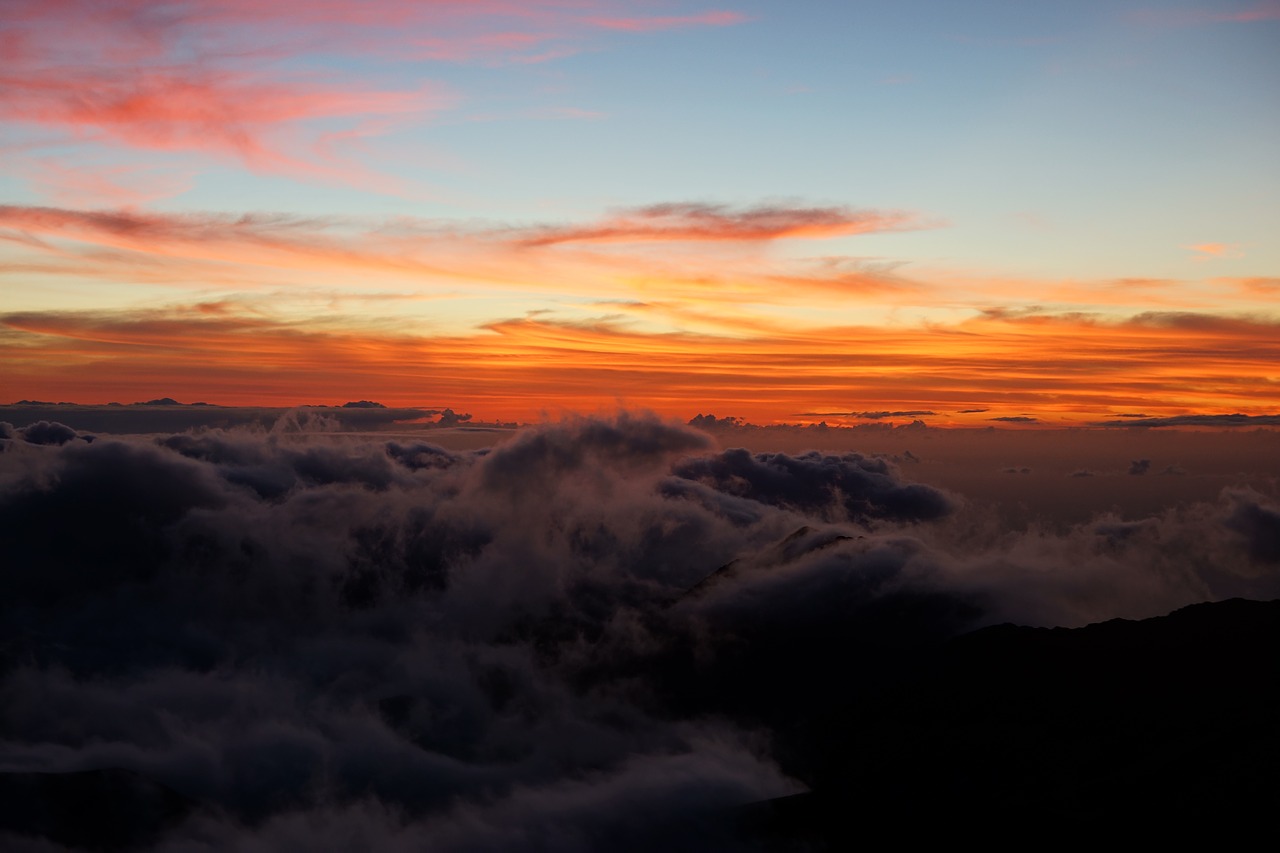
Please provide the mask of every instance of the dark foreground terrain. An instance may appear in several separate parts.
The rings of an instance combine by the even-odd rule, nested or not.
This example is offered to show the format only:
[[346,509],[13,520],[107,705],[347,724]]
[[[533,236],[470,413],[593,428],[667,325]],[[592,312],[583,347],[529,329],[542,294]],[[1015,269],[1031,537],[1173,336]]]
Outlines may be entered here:
[[1098,840],[1122,831],[1141,837],[1230,834],[1252,827],[1274,841],[1276,808],[1280,800],[1280,728],[1280,602],[1237,600],[1189,606],[1167,616],[1139,621],[1114,620],[1076,629],[1041,629],[1002,625],[973,632],[918,654],[857,697],[834,702],[792,731],[811,791],[752,807],[745,825],[753,836],[784,842],[854,843],[875,825],[901,838],[942,838],[953,832],[988,839]]
[[[1274,840],[1280,764],[1280,602],[1237,600],[1188,606],[1167,616],[1139,621],[1114,620],[1077,629],[1042,629],[1000,625],[906,651],[850,645],[843,653],[884,655],[883,665],[854,685],[841,679],[840,657],[811,657],[804,648],[816,638],[770,638],[769,649],[745,649],[729,666],[670,668],[670,703],[764,725],[776,741],[785,771],[808,784],[810,791],[741,807],[691,814],[636,834],[636,848],[652,843],[695,850],[705,842],[764,849],[844,849],[886,832],[901,843],[962,835],[1007,842],[1048,834],[1047,841],[1109,837],[1120,831],[1145,837],[1261,831]],[[115,767],[72,773],[0,773],[0,824],[13,841],[42,839],[77,848],[135,848],[163,842],[166,832],[210,806],[137,773]],[[393,725],[407,725],[412,701],[384,701],[382,711]]]

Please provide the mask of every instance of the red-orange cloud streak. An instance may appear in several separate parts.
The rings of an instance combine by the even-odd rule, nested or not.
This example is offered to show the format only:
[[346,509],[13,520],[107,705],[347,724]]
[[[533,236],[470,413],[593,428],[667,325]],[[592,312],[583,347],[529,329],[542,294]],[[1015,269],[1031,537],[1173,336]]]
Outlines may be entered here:
[[[0,398],[53,397],[88,402],[126,401],[160,394],[230,404],[274,404],[368,398],[399,406],[437,400],[488,418],[537,419],[541,413],[640,404],[677,417],[707,410],[767,423],[801,411],[925,408],[940,413],[934,422],[978,424],[995,415],[1032,413],[1044,424],[1082,424],[1120,410],[1153,414],[1259,412],[1274,409],[1280,359],[1280,326],[1272,322],[1193,315],[1152,314],[1109,323],[1081,317],[983,317],[949,328],[837,327],[742,339],[693,334],[643,334],[607,323],[571,324],[528,319],[497,322],[474,334],[432,337],[284,323],[260,317],[192,310],[139,314],[44,313],[10,314],[1,319],[0,356],[10,368],[0,386]],[[991,409],[980,417],[954,414],[975,407]]]
[[[504,290],[545,291],[552,280],[557,293],[602,298],[641,297],[655,305],[671,304],[677,314],[699,304],[786,301],[812,293],[839,300],[876,298],[921,289],[887,269],[829,260],[770,263],[758,255],[736,260],[709,253],[684,254],[677,259],[644,250],[648,244],[686,242],[750,247],[785,237],[817,237],[892,227],[908,215],[877,214],[838,208],[754,208],[734,213],[702,205],[664,205],[659,208],[701,212],[694,225],[679,217],[679,228],[665,215],[625,232],[615,226],[606,238],[598,225],[580,229],[526,228],[462,229],[447,223],[404,219],[376,222],[274,214],[167,214],[128,210],[71,210],[62,208],[0,205],[0,238],[18,242],[43,256],[27,260],[26,269],[121,281],[191,280],[213,283],[274,281],[298,271],[312,273],[329,286],[342,276],[368,281],[397,281],[401,286],[478,282]],[[589,250],[594,240],[635,244],[627,256]]]

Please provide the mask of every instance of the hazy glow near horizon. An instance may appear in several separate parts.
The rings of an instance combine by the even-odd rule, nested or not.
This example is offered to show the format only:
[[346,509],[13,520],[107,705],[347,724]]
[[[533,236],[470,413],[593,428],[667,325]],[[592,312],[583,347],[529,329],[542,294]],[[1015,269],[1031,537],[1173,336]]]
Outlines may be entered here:
[[258,406],[373,398],[390,405],[443,404],[493,420],[636,405],[679,417],[707,411],[757,421],[856,421],[860,411],[927,412],[929,423],[976,425],[1011,416],[1064,426],[1125,414],[1274,414],[1280,377],[1280,108],[1280,2],[1173,2],[815,2],[354,2],[10,0],[0,21],[0,403],[25,398],[103,402],[161,397]]

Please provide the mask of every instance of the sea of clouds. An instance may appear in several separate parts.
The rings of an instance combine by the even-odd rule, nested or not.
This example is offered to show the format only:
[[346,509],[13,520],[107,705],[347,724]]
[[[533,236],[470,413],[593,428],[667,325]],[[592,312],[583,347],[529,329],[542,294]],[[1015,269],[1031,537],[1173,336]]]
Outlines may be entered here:
[[[660,844],[732,845],[735,808],[805,790],[805,745],[796,725],[809,703],[856,695],[861,680],[905,651],[994,622],[1073,626],[1113,617],[1142,618],[1202,600],[1280,596],[1280,506],[1248,487],[1140,520],[1104,515],[1068,529],[1004,529],[968,509],[963,496],[907,481],[890,459],[853,453],[765,453],[717,448],[705,433],[644,415],[622,415],[531,427],[491,450],[458,452],[423,442],[245,430],[97,439],[52,422],[0,431],[0,774],[67,774],[113,767],[181,795],[191,806],[146,838],[163,849],[650,849]],[[17,833],[6,842],[43,849],[37,835]]]

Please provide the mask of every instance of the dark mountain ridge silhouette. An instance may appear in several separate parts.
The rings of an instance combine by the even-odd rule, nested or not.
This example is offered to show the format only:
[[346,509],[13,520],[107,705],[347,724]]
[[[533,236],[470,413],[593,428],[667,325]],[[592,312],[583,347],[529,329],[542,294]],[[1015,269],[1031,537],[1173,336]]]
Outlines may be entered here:
[[793,732],[793,769],[811,785],[811,792],[751,806],[743,814],[743,831],[786,849],[842,849],[864,837],[869,825],[896,825],[903,837],[941,837],[962,827],[982,825],[985,837],[1011,839],[1050,830],[1061,838],[1096,838],[1124,830],[1154,837],[1186,832],[1233,833],[1270,824],[1280,787],[1275,771],[1280,745],[1275,719],[1280,700],[1280,601],[1231,600],[1187,606],[1166,616],[1137,621],[1117,619],[1074,629],[999,625],[968,633],[908,659],[852,702],[832,702],[800,732]]

